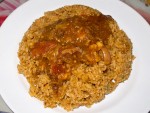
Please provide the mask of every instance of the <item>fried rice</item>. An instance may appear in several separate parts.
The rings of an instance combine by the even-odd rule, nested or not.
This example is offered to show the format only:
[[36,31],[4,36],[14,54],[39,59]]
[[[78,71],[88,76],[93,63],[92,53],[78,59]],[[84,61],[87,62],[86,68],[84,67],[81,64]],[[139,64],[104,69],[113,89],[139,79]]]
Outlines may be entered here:
[[[36,20],[25,33],[23,38],[19,45],[18,56],[20,60],[20,64],[18,64],[18,69],[19,73],[24,75],[28,81],[30,85],[29,94],[34,97],[44,102],[44,106],[52,108],[59,106],[63,107],[65,110],[70,111],[81,106],[89,107],[95,103],[102,101],[106,97],[104,96],[108,94],[115,90],[119,83],[123,82],[128,79],[129,75],[130,75],[133,58],[132,51],[132,45],[131,41],[123,30],[121,30],[114,19],[110,16],[104,15],[96,9],[91,8],[87,6],[79,5],[73,5],[69,6],[65,6],[61,8],[51,11],[46,12],[43,16]],[[106,35],[99,37],[101,35],[94,34],[95,32],[101,34],[105,34],[105,29],[103,32],[99,31],[96,31],[97,26],[91,31],[92,27],[87,26],[86,21],[91,26],[96,26],[95,24],[92,25],[87,18],[91,18],[96,17],[104,17],[107,21],[103,20],[98,21],[102,21],[99,26],[106,26],[110,32]],[[73,43],[73,39],[70,34],[64,35],[68,31],[66,30],[73,28],[66,28],[68,20],[71,27],[75,24],[84,24],[81,26],[78,26],[76,35],[71,35],[73,36],[77,36],[80,29],[82,27],[83,31],[81,32],[79,37],[81,42],[77,43]],[[64,34],[60,34],[66,38],[59,37],[61,38],[58,41],[58,33],[59,35],[62,29]],[[91,34],[85,36],[81,34],[83,32]],[[82,37],[87,38],[83,43],[81,39]],[[108,24],[102,24],[104,21]],[[105,40],[101,38],[106,37]],[[103,27],[99,28],[103,30]],[[69,32],[73,33],[71,30]],[[89,37],[93,35],[90,39]],[[74,37],[75,40],[77,37]],[[66,36],[70,36],[69,38]]]

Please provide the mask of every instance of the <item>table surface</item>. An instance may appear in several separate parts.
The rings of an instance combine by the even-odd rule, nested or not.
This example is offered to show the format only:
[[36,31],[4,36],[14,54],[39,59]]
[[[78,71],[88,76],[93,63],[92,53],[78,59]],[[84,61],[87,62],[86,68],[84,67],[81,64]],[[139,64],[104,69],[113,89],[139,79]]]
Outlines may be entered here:
[[[0,0],[0,26],[9,15],[14,10],[19,6],[27,1],[28,0],[7,0],[3,1],[5,0]],[[150,23],[150,6],[145,6],[145,4],[141,2],[143,0],[120,0],[127,4],[133,8],[143,16],[147,21],[148,22]],[[13,113],[9,108],[4,101],[0,95],[0,113]]]

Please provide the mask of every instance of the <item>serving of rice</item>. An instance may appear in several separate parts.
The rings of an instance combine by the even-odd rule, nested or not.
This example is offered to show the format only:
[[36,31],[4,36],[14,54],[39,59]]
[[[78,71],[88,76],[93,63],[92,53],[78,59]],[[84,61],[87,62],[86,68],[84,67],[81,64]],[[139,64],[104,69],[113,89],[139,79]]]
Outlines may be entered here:
[[[30,85],[29,94],[34,97],[35,97],[44,102],[44,106],[52,108],[59,106],[63,107],[65,110],[70,111],[81,106],[85,106],[89,107],[95,103],[102,101],[106,97],[104,96],[108,94],[115,90],[119,83],[123,82],[128,79],[129,75],[130,75],[133,58],[132,51],[132,43],[123,30],[120,29],[116,22],[112,17],[103,15],[102,13],[95,9],[91,8],[87,6],[79,5],[74,5],[70,6],[65,6],[61,8],[51,11],[46,12],[42,17],[36,20],[33,23],[24,35],[24,36],[19,46],[18,55],[20,62],[18,66],[19,73],[24,75],[28,81]],[[56,27],[60,27],[62,29],[66,29],[61,26],[57,26],[56,24],[62,24],[65,19],[83,16],[82,21],[86,20],[86,17],[101,16],[108,18],[107,24],[103,24],[110,30],[104,43],[102,39],[97,39],[98,41],[94,44],[90,42],[85,46],[86,43],[81,42],[83,46],[87,47],[94,48],[100,48],[90,53],[96,56],[88,58],[90,56],[83,55],[86,60],[82,59],[82,55],[84,51],[80,46],[74,44],[73,47],[75,46],[76,50],[64,51],[64,53],[68,51],[66,58],[70,58],[69,60],[64,58],[62,64],[62,61],[58,63],[58,57],[57,58],[58,50],[53,57],[54,50],[56,46],[52,43],[48,43],[48,47],[44,45],[44,44],[52,39],[53,36],[53,41],[60,44],[62,42],[58,40],[54,40],[56,35],[62,31],[58,31],[58,33],[47,33],[45,32],[57,31]],[[71,61],[78,51],[78,58],[75,59],[77,63],[71,62]],[[57,69],[61,66],[66,65],[65,69],[70,71],[65,71],[61,69]],[[55,70],[58,72],[53,72],[53,64],[57,61],[57,68],[55,65]],[[72,47],[72,42],[69,42],[69,47]],[[60,48],[64,46],[63,44],[59,46]],[[61,40],[65,42],[67,38],[65,40]],[[90,35],[90,30],[88,32]],[[85,50],[90,50],[89,48]],[[45,33],[46,35],[42,35]]]

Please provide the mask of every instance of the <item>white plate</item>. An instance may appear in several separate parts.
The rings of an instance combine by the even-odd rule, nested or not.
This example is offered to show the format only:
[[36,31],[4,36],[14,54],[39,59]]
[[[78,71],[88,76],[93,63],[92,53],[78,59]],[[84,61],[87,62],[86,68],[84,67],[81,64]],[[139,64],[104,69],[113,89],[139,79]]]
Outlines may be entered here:
[[42,16],[45,11],[53,10],[65,5],[76,4],[82,4],[90,6],[99,10],[105,14],[110,15],[117,21],[121,29],[123,29],[131,39],[133,43],[133,52],[136,57],[133,64],[133,69],[131,75],[128,80],[120,84],[114,92],[106,96],[106,97],[102,102],[95,104],[90,108],[82,107],[74,110],[73,113],[84,113],[82,112],[91,113],[148,113],[150,110],[150,77],[149,73],[150,53],[149,49],[150,35],[150,27],[146,21],[137,13],[129,7],[123,3],[119,1],[113,0],[85,0],[87,1],[81,0],[57,0],[53,1],[47,0],[31,0],[20,7],[13,12],[7,19],[2,26],[0,32],[0,93],[6,102],[12,110],[16,113],[66,113],[66,111],[59,107],[52,109],[43,107],[43,103],[36,99],[32,97],[28,94],[28,90],[29,86],[26,80],[23,76],[18,74],[17,69],[18,60],[17,55],[18,46],[26,30],[27,30],[34,20]]

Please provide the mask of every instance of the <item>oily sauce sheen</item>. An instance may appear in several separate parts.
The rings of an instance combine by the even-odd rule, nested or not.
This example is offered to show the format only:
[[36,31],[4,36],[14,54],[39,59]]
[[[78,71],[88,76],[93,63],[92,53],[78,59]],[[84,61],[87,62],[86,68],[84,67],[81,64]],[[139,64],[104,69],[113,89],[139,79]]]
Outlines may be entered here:
[[[111,60],[109,53],[109,52],[105,46],[106,45],[107,45],[108,38],[111,34],[111,30],[109,26],[109,22],[112,18],[109,16],[99,15],[101,16],[86,16],[82,15],[84,16],[76,16],[55,22],[54,24],[41,29],[42,33],[42,37],[31,49],[30,54],[32,58],[37,60],[41,62],[39,66],[44,67],[44,71],[46,70],[53,82],[52,81],[52,85],[53,89],[57,91],[60,85],[61,86],[64,81],[70,78],[71,73],[71,69],[79,64],[84,63],[88,65],[93,65],[98,62],[103,61],[107,64],[109,64]],[[42,73],[42,67],[39,73]]]

